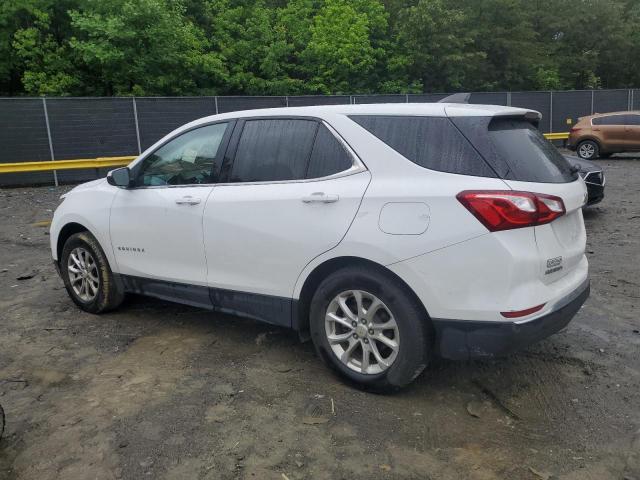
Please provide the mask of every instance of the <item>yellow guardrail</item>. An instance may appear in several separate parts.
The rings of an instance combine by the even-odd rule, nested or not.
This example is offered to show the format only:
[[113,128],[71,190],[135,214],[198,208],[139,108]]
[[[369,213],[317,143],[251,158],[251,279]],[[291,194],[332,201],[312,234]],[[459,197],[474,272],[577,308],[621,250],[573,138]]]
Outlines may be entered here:
[[[101,157],[89,159],[58,160],[52,161],[27,162],[7,163],[0,163],[0,173],[13,173],[60,170],[81,169],[87,169],[124,166],[130,163],[137,156],[121,156],[117,157]],[[547,133],[543,135],[550,140],[564,140],[569,138],[569,132],[560,132],[558,133]]]
[[565,140],[569,138],[569,132],[562,132],[558,133],[547,133],[543,135],[549,140]]
[[101,157],[90,159],[59,160],[51,161],[28,162],[6,163],[0,163],[0,173],[13,173],[60,170],[79,169],[87,169],[124,166],[130,163],[137,156],[121,156],[117,157]]

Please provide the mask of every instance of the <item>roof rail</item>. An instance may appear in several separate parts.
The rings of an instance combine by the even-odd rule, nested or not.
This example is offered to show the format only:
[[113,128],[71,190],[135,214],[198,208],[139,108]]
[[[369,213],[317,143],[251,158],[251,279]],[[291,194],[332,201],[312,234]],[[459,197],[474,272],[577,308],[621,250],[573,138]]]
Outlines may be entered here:
[[438,101],[437,103],[453,103],[468,104],[472,93],[467,93],[461,92],[463,93],[458,93],[450,95]]

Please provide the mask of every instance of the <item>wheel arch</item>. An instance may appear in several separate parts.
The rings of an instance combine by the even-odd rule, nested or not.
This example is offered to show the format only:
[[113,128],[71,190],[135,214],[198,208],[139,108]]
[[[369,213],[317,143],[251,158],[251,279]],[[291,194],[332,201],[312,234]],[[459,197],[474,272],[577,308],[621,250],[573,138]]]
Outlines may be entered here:
[[588,136],[581,137],[576,143],[576,150],[578,149],[580,144],[586,141],[591,141],[597,144],[599,150],[602,150],[602,144],[600,140],[596,137],[595,136],[587,135]]
[[73,235],[81,232],[86,231],[93,234],[87,227],[77,222],[69,222],[63,226],[58,235],[56,246],[56,252],[58,265],[60,263],[62,251],[67,240]]
[[350,256],[340,256],[326,260],[314,268],[305,279],[298,298],[293,304],[292,317],[292,326],[298,333],[302,341],[310,340],[309,321],[309,313],[311,301],[315,292],[320,284],[326,277],[334,272],[345,268],[354,267],[366,267],[374,269],[384,275],[397,281],[414,299],[424,313],[424,318],[427,323],[430,318],[426,307],[410,286],[398,275],[384,266],[371,260],[360,257]]

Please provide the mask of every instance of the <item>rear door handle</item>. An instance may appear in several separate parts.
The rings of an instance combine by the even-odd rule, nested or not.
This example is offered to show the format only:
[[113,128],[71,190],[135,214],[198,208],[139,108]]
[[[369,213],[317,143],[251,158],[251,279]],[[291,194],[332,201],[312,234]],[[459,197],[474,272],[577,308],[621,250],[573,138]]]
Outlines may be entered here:
[[339,196],[334,194],[327,194],[323,192],[315,192],[308,196],[302,197],[302,202],[307,203],[333,203],[339,201]]
[[179,205],[196,205],[200,203],[201,203],[201,199],[190,196],[185,196],[175,200],[175,203]]

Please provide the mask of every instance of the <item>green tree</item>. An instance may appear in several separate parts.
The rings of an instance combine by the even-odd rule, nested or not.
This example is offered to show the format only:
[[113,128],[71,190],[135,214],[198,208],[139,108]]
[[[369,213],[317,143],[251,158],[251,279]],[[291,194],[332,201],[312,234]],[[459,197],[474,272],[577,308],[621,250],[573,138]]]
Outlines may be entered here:
[[74,34],[69,42],[81,65],[94,93],[102,95],[151,94],[177,95],[194,94],[209,85],[221,85],[227,78],[221,58],[208,50],[208,43],[201,31],[184,17],[184,7],[179,1],[165,0],[116,0],[102,1],[90,0],[85,9],[70,12]]
[[314,19],[310,29],[310,39],[300,57],[309,76],[310,90],[322,93],[344,93],[364,91],[369,84],[368,74],[371,74],[376,64],[376,52],[369,37],[371,31],[376,25],[366,13],[357,11],[351,3],[344,0],[326,0]]
[[474,33],[468,29],[468,16],[463,10],[448,6],[444,0],[419,0],[416,4],[400,11],[398,22],[398,42],[405,47],[410,64],[409,68],[412,76],[421,83],[425,91],[453,91],[467,88],[471,83],[469,78],[477,63],[486,57],[485,53],[474,49],[473,46],[476,39]]

